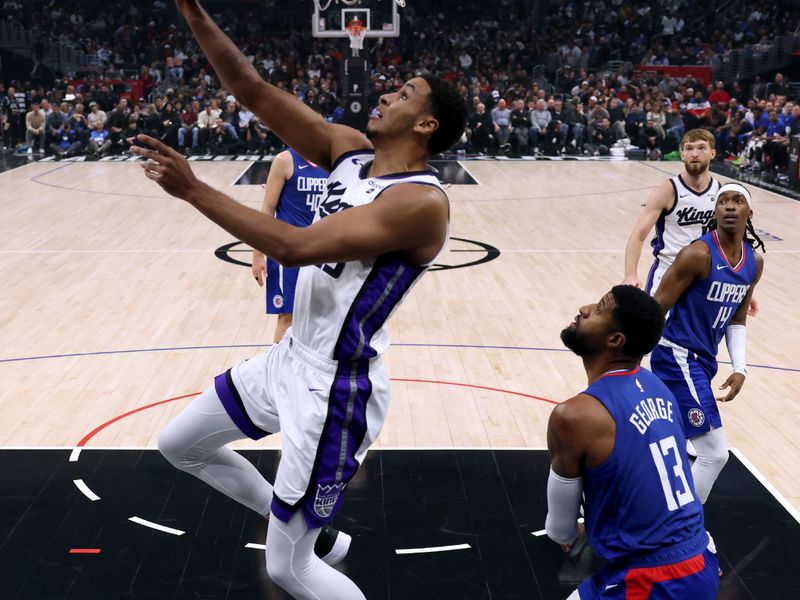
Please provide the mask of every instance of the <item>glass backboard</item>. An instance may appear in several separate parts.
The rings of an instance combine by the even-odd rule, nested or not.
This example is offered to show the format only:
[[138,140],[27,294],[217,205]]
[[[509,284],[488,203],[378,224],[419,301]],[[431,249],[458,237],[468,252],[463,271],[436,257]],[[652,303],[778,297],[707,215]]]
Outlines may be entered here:
[[314,37],[347,38],[346,25],[354,19],[358,19],[366,28],[366,38],[388,37],[397,37],[399,33],[399,8],[397,0],[315,0],[312,21],[312,33]]

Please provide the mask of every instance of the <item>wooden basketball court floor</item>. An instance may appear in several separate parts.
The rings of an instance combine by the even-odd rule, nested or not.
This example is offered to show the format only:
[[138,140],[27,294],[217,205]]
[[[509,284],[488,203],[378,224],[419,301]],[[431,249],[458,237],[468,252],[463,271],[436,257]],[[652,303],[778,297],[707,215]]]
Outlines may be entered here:
[[[159,430],[230,364],[266,349],[276,323],[264,314],[264,294],[241,262],[250,262],[245,247],[182,202],[167,196],[131,162],[37,163],[0,174],[0,491],[2,534],[0,584],[14,598],[197,598],[283,597],[263,576],[263,555],[243,543],[262,543],[265,525],[225,498],[171,468],[154,450]],[[554,405],[587,385],[580,361],[561,347],[558,335],[582,304],[594,301],[620,280],[626,238],[650,190],[681,167],[679,163],[605,162],[463,161],[478,185],[452,185],[452,241],[442,269],[426,275],[390,322],[393,345],[386,357],[393,381],[390,413],[377,447],[349,492],[339,526],[354,533],[354,549],[345,566],[370,598],[562,598],[592,567],[590,559],[562,556],[556,545],[534,534],[544,526],[547,461],[543,452],[547,418]],[[748,357],[751,369],[740,397],[721,408],[727,436],[735,451],[705,511],[726,570],[720,598],[800,598],[800,563],[794,550],[800,531],[800,432],[797,298],[800,267],[800,203],[754,187],[756,225],[767,245],[765,273],[756,294],[762,311],[748,322]],[[250,206],[261,205],[260,185],[233,185],[252,165],[247,161],[194,162],[198,176]],[[278,438],[238,444],[269,474],[274,467]],[[451,552],[403,555],[396,550],[450,545]],[[486,521],[480,506],[508,521]],[[644,277],[650,261],[643,256],[639,274]]]

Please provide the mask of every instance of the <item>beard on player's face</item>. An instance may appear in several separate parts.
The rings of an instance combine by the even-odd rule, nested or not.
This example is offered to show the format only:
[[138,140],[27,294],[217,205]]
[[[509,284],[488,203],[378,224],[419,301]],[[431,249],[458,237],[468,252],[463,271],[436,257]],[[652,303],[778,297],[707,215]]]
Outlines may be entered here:
[[687,160],[684,164],[686,171],[691,175],[696,176],[701,174],[708,169],[709,163],[708,161],[702,161],[698,163],[689,163]]
[[588,336],[585,335],[579,331],[577,327],[568,327],[563,329],[560,335],[562,341],[566,347],[578,356],[583,357],[591,355],[594,351],[589,342]]

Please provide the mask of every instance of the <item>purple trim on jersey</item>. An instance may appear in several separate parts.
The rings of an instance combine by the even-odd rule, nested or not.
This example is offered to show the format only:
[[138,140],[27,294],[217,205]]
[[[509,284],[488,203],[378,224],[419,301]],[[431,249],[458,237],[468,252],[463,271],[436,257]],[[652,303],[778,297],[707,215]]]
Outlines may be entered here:
[[648,277],[645,286],[645,290],[647,294],[652,295],[653,292],[652,289],[656,272],[660,262],[657,256],[654,262],[649,271]]
[[245,435],[252,439],[257,440],[269,435],[269,433],[261,429],[254,424],[248,415],[238,392],[232,380],[230,369],[223,374],[218,375],[214,381],[215,389],[220,399],[223,406],[233,422]]
[[657,233],[651,242],[651,246],[653,250],[653,255],[657,258],[660,252],[664,249],[665,245],[663,237],[664,235],[666,221],[665,220],[665,214],[662,214],[657,221],[655,229]]
[[354,300],[344,322],[332,358],[341,361],[355,361],[366,360],[374,357],[378,354],[369,344],[374,334],[380,329],[415,281],[427,269],[402,258],[399,254],[389,254],[378,257],[372,269]]
[[341,507],[344,493],[340,493],[329,518],[321,518],[315,508],[317,491],[319,487],[340,485],[342,491],[355,474],[359,466],[355,459],[355,455],[367,432],[367,421],[366,417],[367,403],[372,394],[372,385],[369,379],[369,362],[341,363],[332,387],[329,403],[329,410],[316,458],[312,484],[306,494],[306,499],[302,507],[304,518],[309,528],[320,527],[330,520]]
[[670,177],[669,181],[672,186],[673,190],[673,201],[672,205],[670,209],[666,211],[662,211],[661,217],[664,217],[672,213],[677,207],[678,202],[679,198],[679,194],[674,179]]
[[374,154],[374,149],[365,149],[358,150],[353,150],[345,152],[338,157],[337,158],[332,165],[331,172],[333,172],[343,161],[352,156],[362,154]]
[[283,522],[288,523],[296,512],[296,508],[283,501],[274,493],[270,508],[270,512]]
[[[372,385],[369,376],[369,361],[354,363],[340,363],[330,391],[327,416],[317,449],[314,465],[305,494],[296,504],[291,505],[274,495],[271,507],[272,514],[286,523],[300,509],[308,528],[319,528],[329,522],[341,508],[345,488],[359,467],[354,455],[362,444],[367,431],[367,403],[372,394]],[[334,503],[323,508],[320,498],[327,495]]]

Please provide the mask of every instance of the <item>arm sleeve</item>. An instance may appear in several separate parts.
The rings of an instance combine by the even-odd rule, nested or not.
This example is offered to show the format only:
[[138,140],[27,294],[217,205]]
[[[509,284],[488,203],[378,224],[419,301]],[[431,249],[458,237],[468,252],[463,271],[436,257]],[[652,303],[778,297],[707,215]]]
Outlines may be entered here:
[[582,497],[582,478],[566,478],[558,475],[551,469],[549,475],[547,487],[548,513],[546,518],[545,527],[548,536],[554,541],[560,544],[568,544],[573,542],[577,535],[577,520],[579,516]]
[[733,368],[733,372],[746,375],[747,371],[746,356],[746,325],[733,324],[728,326],[725,333],[727,347],[731,360]]

